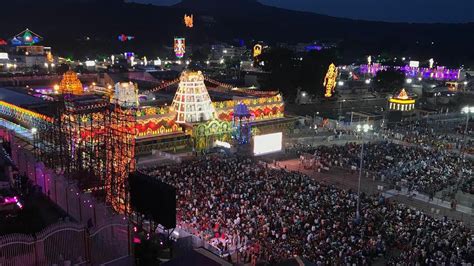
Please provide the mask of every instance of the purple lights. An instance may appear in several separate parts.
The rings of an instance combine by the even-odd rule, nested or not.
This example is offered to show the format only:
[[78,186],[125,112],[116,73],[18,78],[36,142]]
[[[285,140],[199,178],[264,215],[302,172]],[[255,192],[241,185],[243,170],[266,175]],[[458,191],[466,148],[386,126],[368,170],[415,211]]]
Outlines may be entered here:
[[16,196],[14,197],[8,197],[4,198],[4,200],[3,204],[13,204],[18,202],[18,200]]
[[23,206],[18,199],[17,196],[13,196],[15,197],[5,197],[3,198],[3,202],[0,202],[0,207],[6,206],[10,206],[15,204],[16,205],[21,209],[23,208]]
[[[414,78],[421,77],[424,79],[447,80],[458,80],[460,75],[460,69],[448,69],[442,66],[439,66],[435,68],[427,68],[411,67],[407,65],[405,66],[399,66],[393,67],[393,69],[402,71],[407,77]],[[366,65],[362,65],[358,68],[361,74],[369,74],[374,76],[379,71],[386,70],[390,67],[378,64],[374,64],[370,66]]]
[[324,48],[322,46],[318,45],[308,45],[310,46],[306,46],[305,49],[307,52],[312,51],[320,51]]

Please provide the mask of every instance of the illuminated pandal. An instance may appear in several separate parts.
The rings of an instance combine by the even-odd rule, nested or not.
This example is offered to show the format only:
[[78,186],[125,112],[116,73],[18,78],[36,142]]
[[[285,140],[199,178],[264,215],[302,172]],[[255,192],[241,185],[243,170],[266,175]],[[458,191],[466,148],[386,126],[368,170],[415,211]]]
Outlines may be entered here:
[[185,38],[175,38],[174,41],[174,51],[177,58],[183,58],[185,53],[186,46],[185,45]]
[[59,93],[63,94],[67,94],[82,95],[83,93],[83,89],[82,84],[78,78],[76,73],[72,70],[68,70],[63,76],[63,77],[59,85]]
[[192,13],[189,17],[186,13],[184,16],[184,22],[186,26],[186,27],[191,28],[193,28],[193,17]]
[[329,68],[326,74],[323,84],[324,87],[325,85],[325,97],[328,98],[332,96],[335,88],[337,75],[337,70],[336,66],[332,63],[329,67]]
[[261,55],[262,51],[263,48],[261,44],[256,44],[253,48],[253,56],[254,58],[260,55]]
[[395,111],[410,111],[414,110],[415,106],[415,99],[409,97],[405,89],[402,89],[398,95],[389,99],[389,109]]

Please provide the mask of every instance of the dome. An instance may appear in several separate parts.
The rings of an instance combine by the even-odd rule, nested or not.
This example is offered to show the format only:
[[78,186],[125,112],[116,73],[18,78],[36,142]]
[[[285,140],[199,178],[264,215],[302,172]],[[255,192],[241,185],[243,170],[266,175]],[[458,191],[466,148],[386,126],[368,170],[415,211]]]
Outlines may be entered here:
[[67,94],[82,95],[83,93],[83,89],[82,84],[78,78],[76,73],[72,70],[68,70],[63,76],[63,77],[59,85],[59,93],[63,94]]
[[196,72],[192,71],[186,71],[181,74],[178,88],[173,100],[172,106],[177,114],[176,123],[188,123],[201,122],[213,119],[214,117],[214,109],[208,92],[204,83],[204,77],[200,71]]

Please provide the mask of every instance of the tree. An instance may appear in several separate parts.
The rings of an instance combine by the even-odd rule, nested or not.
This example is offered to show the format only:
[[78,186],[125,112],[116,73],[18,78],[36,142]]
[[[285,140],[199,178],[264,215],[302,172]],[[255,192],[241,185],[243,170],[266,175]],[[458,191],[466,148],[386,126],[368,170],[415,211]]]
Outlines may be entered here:
[[333,48],[332,50],[314,51],[308,53],[303,57],[301,69],[300,73],[300,77],[301,87],[306,91],[317,96],[323,96],[325,91],[323,87],[323,82],[327,71],[330,64],[333,63],[337,64],[336,52]]
[[275,48],[265,52],[259,56],[259,61],[264,62],[263,70],[270,72],[259,81],[262,86],[262,89],[275,90],[280,90],[287,99],[294,99],[296,96],[296,88],[299,84],[299,73],[301,65],[299,61],[295,58],[295,54],[290,50],[282,48]]
[[276,48],[268,51],[259,56],[259,60],[264,63],[263,69],[271,73],[264,77],[260,82],[263,88],[271,89],[273,90],[277,89],[281,91],[287,99],[293,100],[296,96],[297,91],[296,88],[300,87],[311,94],[319,96],[324,95],[323,82],[326,73],[330,64],[338,62],[337,51],[334,49],[319,51],[314,51],[304,54],[303,57],[297,57],[295,53],[287,49],[281,48]]
[[398,70],[390,69],[386,70],[385,70],[377,72],[375,79],[376,81],[376,90],[380,92],[391,92],[398,89],[402,88],[402,87],[404,83],[405,77],[404,73]]

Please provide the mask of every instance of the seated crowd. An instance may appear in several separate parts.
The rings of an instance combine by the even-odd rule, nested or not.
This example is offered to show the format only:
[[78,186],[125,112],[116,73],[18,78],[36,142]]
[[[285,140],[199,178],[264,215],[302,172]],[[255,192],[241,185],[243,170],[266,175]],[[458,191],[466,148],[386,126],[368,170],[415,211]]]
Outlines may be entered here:
[[456,149],[458,150],[464,147],[472,147],[474,143],[473,139],[469,137],[469,131],[467,136],[464,136],[463,128],[458,127],[456,128],[447,128],[446,126],[439,128],[437,123],[434,127],[424,122],[418,122],[404,123],[396,125],[389,130],[385,132],[386,136],[406,142],[425,146],[429,146],[442,149]]
[[209,242],[214,244],[224,252],[234,253],[234,258],[238,258],[239,262],[264,261],[271,263],[279,262],[297,255],[302,256],[319,265],[338,265],[350,263],[359,265],[370,264],[373,259],[382,256],[391,264],[413,264],[458,263],[474,261],[474,242],[473,233],[460,222],[433,218],[401,204],[393,203],[378,195],[361,195],[360,219],[356,219],[357,193],[321,184],[303,174],[272,169],[249,158],[236,157],[224,158],[217,156],[207,156],[175,166],[144,169],[145,173],[176,187],[177,195],[177,221],[179,226]]
[[[388,142],[378,142],[366,144],[364,148],[364,169],[381,178],[395,185],[399,185],[403,182],[410,190],[414,190],[431,195],[447,187],[452,186],[468,191],[470,191],[466,184],[471,184],[474,178],[472,173],[473,165],[472,160],[460,160],[458,154],[448,152],[442,149],[423,148],[416,146],[410,146],[400,145]],[[353,143],[349,143],[345,145],[323,146],[314,147],[308,146],[304,147],[300,146],[298,150],[303,153],[308,153],[314,155],[322,165],[339,166],[347,168],[359,166],[360,158],[360,145]]]

